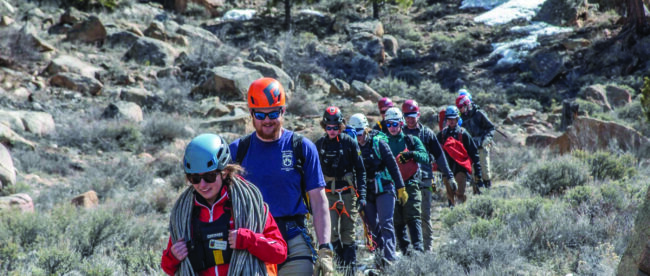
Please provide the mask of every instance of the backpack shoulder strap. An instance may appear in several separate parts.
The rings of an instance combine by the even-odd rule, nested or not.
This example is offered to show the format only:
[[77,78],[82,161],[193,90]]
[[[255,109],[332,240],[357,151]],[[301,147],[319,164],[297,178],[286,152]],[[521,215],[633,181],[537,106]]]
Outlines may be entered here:
[[248,134],[240,139],[240,141],[237,150],[235,162],[241,165],[241,164],[247,153],[251,143],[251,135],[253,134]]
[[305,160],[302,147],[303,145],[303,136],[299,134],[294,132],[292,136],[292,144],[294,156],[296,160],[296,164],[293,166],[300,166],[301,171],[299,172],[303,175],[302,166],[304,164]]

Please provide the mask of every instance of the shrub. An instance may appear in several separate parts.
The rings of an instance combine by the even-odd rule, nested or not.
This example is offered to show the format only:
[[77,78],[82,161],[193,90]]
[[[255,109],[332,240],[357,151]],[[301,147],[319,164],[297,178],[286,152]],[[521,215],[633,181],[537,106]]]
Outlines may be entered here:
[[[547,153],[535,147],[514,147],[510,146],[506,147],[500,146],[495,146],[491,152],[491,162],[492,178],[497,179],[512,180],[516,179],[526,167],[526,165],[535,163],[542,157],[547,155]],[[501,135],[497,133],[496,135]]]
[[143,133],[149,145],[154,144],[158,144],[162,142],[170,142],[177,138],[189,138],[192,134],[187,127],[187,120],[183,119],[178,116],[170,115],[166,113],[159,113],[157,112],[150,115],[146,121],[142,130]]
[[471,215],[465,206],[466,205],[460,205],[450,210],[446,209],[442,209],[441,220],[443,223],[447,228],[451,228],[458,223],[462,222],[463,221]]
[[37,262],[38,266],[44,270],[47,275],[60,275],[65,274],[75,268],[77,263],[80,262],[80,257],[78,253],[71,249],[69,245],[64,242],[58,242],[58,243],[47,246],[43,248],[39,248],[36,252]]
[[506,224],[518,228],[523,225],[527,225],[538,219],[542,211],[549,208],[552,204],[550,200],[539,197],[533,197],[531,198],[518,198],[506,200],[499,206],[497,213],[498,213],[497,218]]
[[607,178],[612,179],[619,179],[633,177],[636,173],[636,160],[634,156],[630,154],[617,155],[613,153],[604,151],[598,151],[594,153],[590,153],[578,150],[573,152],[574,156],[588,164],[590,168],[590,174],[596,179],[602,180]]
[[592,196],[593,189],[589,186],[579,186],[568,190],[564,196],[565,200],[571,205],[575,207],[581,205],[581,204],[590,202],[593,195]]
[[298,85],[290,100],[288,101],[287,110],[290,113],[299,116],[318,115],[322,115],[320,110],[324,110],[327,107],[320,105],[322,101],[316,100],[315,96],[302,86],[302,85]]
[[484,219],[491,219],[494,215],[497,203],[495,198],[488,196],[478,196],[467,202],[467,208],[471,214],[477,217]]
[[595,103],[581,99],[577,99],[575,100],[579,105],[579,110],[583,111],[590,116],[594,116],[595,114],[602,113],[603,111],[603,107]]
[[427,79],[421,82],[419,86],[409,92],[409,96],[417,101],[422,105],[435,106],[445,105],[449,105],[455,103],[456,93],[451,93],[445,89],[442,88],[439,83],[433,82]]
[[370,87],[381,95],[386,97],[399,96],[404,96],[409,94],[412,92],[413,88],[403,81],[395,78],[389,77],[384,78],[377,78],[371,81],[369,85]]
[[18,148],[14,150],[13,156],[15,157],[15,167],[20,171],[24,173],[28,173],[43,172],[49,174],[64,176],[70,175],[72,171],[72,162],[69,157],[64,155],[45,151],[40,151],[24,150]]
[[640,100],[642,108],[645,112],[646,117],[649,122],[650,120],[650,78],[648,77],[644,77],[644,82],[642,90],[641,88],[641,93]]
[[484,239],[488,237],[492,233],[496,233],[501,226],[500,221],[496,220],[490,220],[479,218],[475,223],[471,225],[470,230],[470,236],[473,238]]
[[516,109],[529,108],[539,111],[543,111],[542,105],[537,100],[533,99],[516,99],[515,102]]
[[532,191],[544,196],[554,194],[563,193],[567,188],[584,185],[589,178],[586,165],[574,157],[566,155],[549,160],[531,164],[527,169],[520,184]]

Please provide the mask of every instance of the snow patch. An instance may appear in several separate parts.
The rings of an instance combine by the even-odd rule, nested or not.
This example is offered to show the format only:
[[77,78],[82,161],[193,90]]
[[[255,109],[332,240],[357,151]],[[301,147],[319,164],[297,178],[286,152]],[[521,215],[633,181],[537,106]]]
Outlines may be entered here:
[[225,13],[223,17],[221,18],[224,20],[233,20],[238,21],[249,20],[253,18],[256,13],[257,12],[253,9],[232,9]]
[[538,37],[544,35],[550,35],[569,32],[573,31],[573,29],[568,27],[558,27],[542,22],[532,22],[532,24],[527,26],[517,26],[510,29],[514,33],[528,34],[528,36],[512,41],[492,44],[494,50],[490,55],[490,57],[497,56],[503,56],[497,63],[497,67],[505,67],[514,65],[522,62],[522,58],[526,56],[533,50],[539,46]]
[[461,5],[459,9],[478,8],[483,8],[489,10],[506,2],[510,0],[464,0]]
[[476,17],[474,21],[486,24],[492,26],[501,24],[505,24],[514,20],[522,18],[529,20],[533,18],[541,8],[542,4],[547,0],[512,0],[498,6],[491,10]]

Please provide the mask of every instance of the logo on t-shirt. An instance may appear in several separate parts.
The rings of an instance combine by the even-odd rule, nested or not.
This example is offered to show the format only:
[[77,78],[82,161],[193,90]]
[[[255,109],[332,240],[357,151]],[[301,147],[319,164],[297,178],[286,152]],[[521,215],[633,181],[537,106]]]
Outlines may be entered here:
[[282,151],[282,170],[285,171],[289,171],[293,170],[293,152],[292,150],[288,150],[286,151]]

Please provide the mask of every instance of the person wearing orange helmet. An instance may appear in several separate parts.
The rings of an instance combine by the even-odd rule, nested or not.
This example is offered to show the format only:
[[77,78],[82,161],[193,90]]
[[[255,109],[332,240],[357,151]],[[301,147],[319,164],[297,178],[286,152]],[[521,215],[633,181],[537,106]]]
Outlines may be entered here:
[[[279,275],[312,275],[314,270],[313,263],[316,259],[316,269],[323,271],[327,275],[331,275],[333,268],[333,248],[330,242],[330,217],[324,188],[325,184],[315,145],[303,136],[283,128],[284,116],[286,109],[286,94],[281,84],[273,78],[261,78],[253,82],[248,89],[247,97],[248,105],[255,131],[231,143],[230,150],[236,157],[234,161],[246,169],[246,177],[259,188],[288,245],[288,259],[277,267]],[[318,252],[313,248],[305,226],[306,216],[310,208],[313,215],[314,230],[319,243]]]

